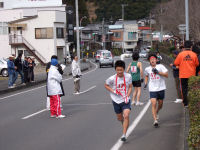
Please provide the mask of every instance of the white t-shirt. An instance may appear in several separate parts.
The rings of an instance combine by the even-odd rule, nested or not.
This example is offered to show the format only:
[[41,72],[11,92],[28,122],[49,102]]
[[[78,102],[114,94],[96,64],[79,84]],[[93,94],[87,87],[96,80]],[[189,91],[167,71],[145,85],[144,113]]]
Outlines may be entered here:
[[[165,81],[163,76],[161,76],[158,74],[154,74],[152,71],[152,66],[148,66],[150,67],[145,68],[144,74],[149,77],[149,91],[152,92],[161,91],[166,89]],[[161,72],[166,73],[168,71],[166,67],[164,65],[160,64],[157,64],[155,68],[159,71],[157,72]]]
[[[119,104],[126,101],[129,102],[130,98],[131,97],[127,97],[128,89],[129,89],[129,85],[132,84],[132,78],[130,74],[126,73],[124,73],[124,77],[118,77],[117,76],[117,74],[114,75],[110,77],[106,80],[106,84],[110,86],[112,89],[116,91],[116,86],[117,88],[118,86],[117,91],[118,91],[122,94],[120,96],[120,94],[118,95],[114,93],[110,92],[111,99],[118,104]],[[117,77],[117,86],[116,85],[116,77]],[[124,78],[125,80],[125,84],[124,83]],[[126,88],[126,93],[125,90],[125,86]],[[126,87],[125,85],[126,84]]]

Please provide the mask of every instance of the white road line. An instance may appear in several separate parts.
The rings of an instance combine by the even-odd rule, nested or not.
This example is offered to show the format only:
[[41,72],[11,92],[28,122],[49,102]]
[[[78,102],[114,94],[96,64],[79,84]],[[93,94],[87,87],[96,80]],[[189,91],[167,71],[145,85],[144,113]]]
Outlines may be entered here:
[[[151,103],[149,100],[148,102],[140,113],[137,117],[129,127],[127,132],[127,136],[126,134],[127,138],[133,131],[137,125],[144,115],[148,109]],[[121,140],[120,138],[110,150],[119,150],[120,148],[123,144],[123,142]]]
[[[22,118],[23,119],[27,119],[37,115],[43,112],[47,111],[47,109],[44,109],[39,111],[35,113],[34,113]],[[97,86],[92,86],[92,87],[80,93],[84,93],[90,91],[90,90],[95,88]]]
[[94,104],[63,104],[61,105],[70,106],[92,106],[105,105],[111,105],[113,103],[98,103]]
[[42,109],[44,110],[41,110],[37,112],[22,118],[23,119],[27,119],[37,115],[43,112],[47,111],[47,109]]
[[[42,86],[28,90],[14,94],[0,98],[0,100],[6,99],[14,96],[22,94],[27,93],[31,91],[33,91],[44,87],[47,85],[44,85]],[[84,75],[92,72],[96,70],[98,67],[96,64],[91,61],[90,62],[95,65],[95,69],[94,69],[83,74]],[[67,81],[73,78],[71,77],[67,79],[62,80],[64,81]],[[0,103],[2,102],[4,101],[0,101]]]
[[80,94],[83,94],[95,88],[97,86],[93,86],[88,89],[84,91],[80,92]]

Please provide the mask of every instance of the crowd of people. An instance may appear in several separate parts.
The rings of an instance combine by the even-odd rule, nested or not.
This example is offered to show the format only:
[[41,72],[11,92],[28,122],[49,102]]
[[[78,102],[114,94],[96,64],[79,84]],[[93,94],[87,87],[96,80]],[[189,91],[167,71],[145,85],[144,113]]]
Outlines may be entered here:
[[22,54],[21,52],[15,60],[15,57],[12,55],[10,56],[8,62],[7,60],[8,72],[8,77],[9,75],[8,84],[8,88],[12,88],[16,87],[16,81],[18,77],[19,74],[21,78],[21,85],[25,85],[30,82],[34,82],[34,68],[36,64],[35,63],[34,58],[26,57],[22,61]]

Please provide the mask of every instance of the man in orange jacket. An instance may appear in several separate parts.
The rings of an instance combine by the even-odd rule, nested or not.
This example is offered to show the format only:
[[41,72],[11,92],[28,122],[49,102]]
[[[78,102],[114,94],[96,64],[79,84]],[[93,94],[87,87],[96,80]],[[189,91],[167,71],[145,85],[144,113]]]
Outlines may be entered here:
[[180,52],[174,62],[175,67],[176,66],[179,66],[179,74],[181,90],[181,94],[183,99],[183,103],[185,107],[188,107],[187,92],[188,94],[188,78],[192,77],[190,76],[195,76],[196,72],[196,68],[199,64],[199,62],[196,53],[192,52],[192,42],[190,41],[185,41],[184,46],[184,48],[182,52]]

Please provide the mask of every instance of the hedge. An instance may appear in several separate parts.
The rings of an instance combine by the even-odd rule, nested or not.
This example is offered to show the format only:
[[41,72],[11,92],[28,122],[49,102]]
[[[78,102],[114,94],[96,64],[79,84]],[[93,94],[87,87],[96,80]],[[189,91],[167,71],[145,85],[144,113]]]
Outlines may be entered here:
[[190,123],[190,127],[189,131],[188,140],[189,150],[200,150],[200,76],[195,76],[190,78],[188,83],[189,89],[188,93],[189,103],[189,109]]

